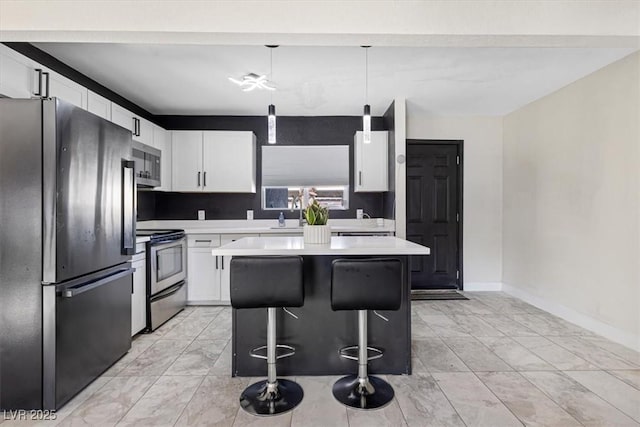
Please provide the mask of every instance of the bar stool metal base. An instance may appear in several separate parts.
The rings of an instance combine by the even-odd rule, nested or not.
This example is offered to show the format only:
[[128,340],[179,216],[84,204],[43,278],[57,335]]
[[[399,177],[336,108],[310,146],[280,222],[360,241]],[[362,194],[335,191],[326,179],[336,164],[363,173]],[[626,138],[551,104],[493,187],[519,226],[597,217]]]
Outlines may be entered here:
[[262,416],[270,416],[285,413],[292,410],[302,401],[304,393],[302,387],[295,382],[284,379],[279,379],[273,384],[269,384],[267,380],[260,381],[251,385],[244,390],[240,397],[240,406],[247,412],[253,415]]
[[348,375],[335,382],[333,386],[333,394],[336,399],[343,404],[352,408],[368,410],[381,408],[389,404],[394,396],[394,391],[391,385],[384,380],[374,376],[369,376],[361,380],[357,375]]

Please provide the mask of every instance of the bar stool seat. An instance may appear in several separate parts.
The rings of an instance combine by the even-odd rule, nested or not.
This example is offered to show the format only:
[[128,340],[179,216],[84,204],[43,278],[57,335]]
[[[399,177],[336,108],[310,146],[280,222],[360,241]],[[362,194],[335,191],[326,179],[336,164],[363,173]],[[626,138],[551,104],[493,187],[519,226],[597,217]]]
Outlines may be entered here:
[[249,356],[267,360],[268,374],[267,380],[259,381],[247,387],[240,396],[240,405],[246,411],[254,415],[266,416],[284,413],[293,409],[303,400],[304,392],[300,385],[293,381],[277,378],[276,360],[295,355],[295,350],[292,346],[276,344],[276,309],[281,308],[291,314],[285,307],[301,307],[304,302],[303,264],[301,256],[266,256],[264,257],[233,257],[230,264],[230,279],[231,283],[230,296],[232,307],[236,309],[267,308],[267,344],[252,349]]
[[[338,351],[341,357],[358,361],[358,374],[345,376],[334,383],[332,391],[335,398],[346,406],[367,410],[381,408],[390,403],[394,396],[394,391],[391,385],[383,379],[368,375],[368,361],[383,357],[383,350],[368,346],[367,332],[368,328],[368,311],[371,310],[384,320],[388,320],[374,310],[397,310],[401,307],[403,275],[402,261],[394,258],[376,258],[372,259],[337,259],[332,262],[331,303],[333,311],[346,310],[358,310],[358,345],[346,347]],[[357,357],[348,353],[357,349]],[[373,355],[369,356],[370,351]]]

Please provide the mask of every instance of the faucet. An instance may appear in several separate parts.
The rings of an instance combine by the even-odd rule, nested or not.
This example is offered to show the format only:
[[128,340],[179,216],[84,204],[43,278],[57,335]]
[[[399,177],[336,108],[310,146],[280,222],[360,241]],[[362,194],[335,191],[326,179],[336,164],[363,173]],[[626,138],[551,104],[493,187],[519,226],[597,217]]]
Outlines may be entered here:
[[301,228],[304,224],[304,220],[302,210],[302,196],[298,195],[293,198],[291,213],[292,212],[294,212],[295,208],[296,200],[299,204],[299,225]]

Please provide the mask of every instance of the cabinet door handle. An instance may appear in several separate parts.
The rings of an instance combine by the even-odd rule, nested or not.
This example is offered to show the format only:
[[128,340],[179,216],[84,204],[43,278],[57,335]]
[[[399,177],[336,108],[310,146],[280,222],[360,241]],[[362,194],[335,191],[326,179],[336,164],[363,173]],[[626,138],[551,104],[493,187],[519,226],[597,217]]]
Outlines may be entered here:
[[217,271],[218,269],[218,256],[215,257],[216,263],[216,267],[215,267]]
[[197,174],[197,187],[200,187],[200,182],[201,182],[200,180],[201,176],[201,172],[199,171]]
[[42,69],[36,69],[34,70],[37,74],[37,78],[38,86],[37,91],[35,91],[34,90],[33,95],[38,97],[42,97]]
[[222,270],[224,270],[224,256],[221,256],[221,260]]
[[132,130],[133,136],[137,136],[137,127],[136,118],[134,117],[132,117],[133,124],[133,128]]
[[47,98],[49,98],[50,92],[50,73],[48,72],[43,72],[42,74],[45,76],[46,90],[44,97]]
[[360,185],[361,187],[362,183],[362,171],[359,171],[359,181],[358,185]]
[[206,176],[207,174],[206,170],[203,174],[203,187],[206,187]]
[[196,239],[195,242],[210,243],[211,243],[211,242],[210,238],[209,240],[200,240]]

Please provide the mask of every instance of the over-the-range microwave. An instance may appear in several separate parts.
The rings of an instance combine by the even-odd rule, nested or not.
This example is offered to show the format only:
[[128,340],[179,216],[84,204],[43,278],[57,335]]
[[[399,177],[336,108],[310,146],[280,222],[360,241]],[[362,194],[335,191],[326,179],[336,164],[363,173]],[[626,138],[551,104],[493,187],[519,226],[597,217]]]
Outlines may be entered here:
[[157,187],[161,186],[161,151],[148,145],[133,140],[132,145],[132,154],[135,164],[136,185],[140,187]]

